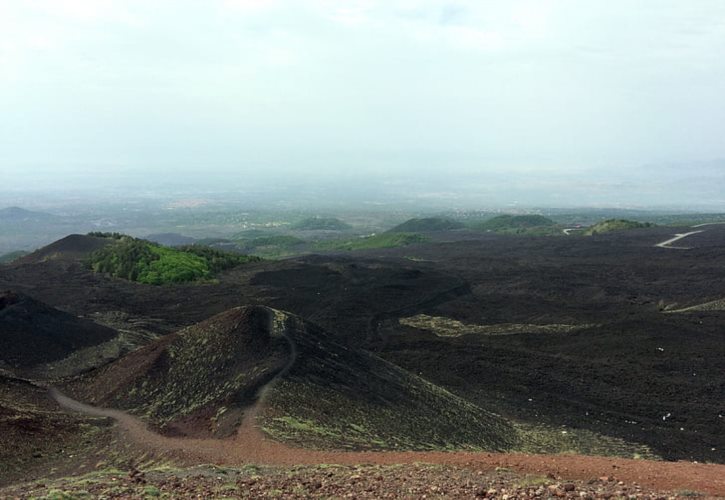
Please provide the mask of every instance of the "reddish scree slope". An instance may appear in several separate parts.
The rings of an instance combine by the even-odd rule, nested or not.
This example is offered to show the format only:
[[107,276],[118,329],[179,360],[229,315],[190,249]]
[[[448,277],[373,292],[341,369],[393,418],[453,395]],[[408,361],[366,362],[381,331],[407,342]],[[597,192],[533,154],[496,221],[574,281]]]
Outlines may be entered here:
[[507,467],[521,472],[543,474],[551,473],[564,478],[586,480],[606,475],[627,482],[637,482],[641,485],[659,490],[692,490],[720,496],[725,494],[725,465],[678,462],[665,462],[571,455],[537,455],[457,452],[332,452],[292,448],[265,438],[255,425],[255,418],[260,408],[256,405],[247,415],[236,436],[225,440],[177,438],[165,437],[152,432],[138,419],[118,410],[96,408],[80,403],[52,390],[51,395],[62,407],[91,415],[110,417],[117,420],[122,432],[139,445],[154,453],[170,453],[185,460],[232,464],[250,463],[280,465],[328,463],[349,464],[391,464],[421,462],[482,468]]

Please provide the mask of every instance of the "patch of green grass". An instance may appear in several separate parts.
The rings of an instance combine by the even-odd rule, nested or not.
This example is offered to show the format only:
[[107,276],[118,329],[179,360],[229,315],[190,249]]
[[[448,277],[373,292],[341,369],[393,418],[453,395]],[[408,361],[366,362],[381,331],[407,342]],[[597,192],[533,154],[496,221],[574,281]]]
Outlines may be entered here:
[[402,247],[414,244],[420,244],[429,240],[422,235],[415,233],[396,233],[390,232],[381,234],[342,240],[329,240],[319,241],[314,244],[314,249],[321,251],[349,251],[373,249]]
[[229,492],[238,491],[239,487],[234,483],[226,483],[218,488],[218,491],[223,492]]
[[527,475],[517,481],[517,486],[520,488],[529,488],[534,487],[545,486],[551,482],[551,480],[545,476],[531,475]]
[[558,234],[559,230],[554,221],[541,215],[512,215],[504,214],[484,221],[472,224],[471,228],[477,230],[511,234],[541,235]]
[[41,498],[44,500],[79,500],[84,499],[91,498],[91,495],[86,491],[76,491],[72,492],[56,489],[54,490],[50,490],[48,494]]
[[238,240],[237,245],[246,253],[269,258],[273,258],[292,255],[301,251],[305,248],[307,242],[299,238],[289,235],[267,235],[245,240]]
[[526,453],[553,453],[565,455],[579,454],[609,456],[617,456],[630,459],[634,456],[645,459],[655,460],[660,458],[646,446],[636,443],[628,442],[620,438],[608,436],[584,429],[567,428],[566,432],[562,432],[561,428],[538,424],[537,425],[517,423],[516,426],[521,436],[520,447],[516,450]]
[[243,242],[245,248],[255,248],[267,246],[274,246],[286,248],[300,245],[305,243],[305,241],[296,237],[288,235],[274,235],[259,237]]
[[152,485],[148,485],[150,486],[146,486],[143,490],[143,493],[148,497],[159,497],[161,494],[161,490],[157,487]]
[[647,222],[642,223],[637,221],[621,219],[608,219],[592,226],[585,230],[583,234],[587,236],[617,231],[636,229],[652,227],[655,225],[654,224]]

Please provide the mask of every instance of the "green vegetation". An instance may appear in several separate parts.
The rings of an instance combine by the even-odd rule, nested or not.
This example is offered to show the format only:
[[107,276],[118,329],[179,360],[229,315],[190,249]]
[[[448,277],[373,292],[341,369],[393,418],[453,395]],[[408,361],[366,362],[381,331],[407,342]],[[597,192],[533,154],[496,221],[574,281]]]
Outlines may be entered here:
[[269,236],[264,236],[241,242],[241,245],[248,249],[256,249],[262,247],[272,247],[289,248],[301,245],[305,243],[305,241],[297,237],[286,235],[273,235]]
[[292,229],[301,230],[330,230],[337,231],[350,229],[351,226],[336,218],[314,217],[307,218],[292,225]]
[[153,497],[158,497],[162,494],[159,488],[155,486],[151,485],[145,487],[143,491],[146,496]]
[[10,263],[24,256],[29,254],[29,252],[23,251],[16,251],[0,255],[0,264]]
[[655,225],[646,221],[644,223],[636,221],[621,219],[608,219],[592,226],[585,231],[584,235],[588,236],[610,232],[651,227]]
[[211,278],[214,274],[247,262],[259,260],[259,258],[245,255],[237,255],[201,246],[188,246],[177,249],[168,248],[146,241],[124,236],[110,236],[115,242],[92,253],[90,257],[90,266],[95,272],[112,274],[112,276],[142,283],[156,285],[194,281]]
[[232,243],[232,240],[227,239],[223,238],[201,238],[203,239],[198,239],[194,241],[193,245],[202,246],[210,246],[222,244]]
[[128,236],[121,233],[115,232],[88,232],[88,236],[96,237],[100,238],[113,239],[119,240],[124,238],[128,238]]
[[230,237],[233,240],[247,240],[270,235],[270,231],[259,229],[249,229],[237,233]]
[[372,249],[401,247],[421,243],[428,241],[424,236],[414,233],[393,233],[389,232],[381,234],[342,240],[328,240],[316,242],[314,246],[315,250],[324,251],[348,251]]
[[393,228],[388,232],[422,232],[441,231],[459,229],[466,227],[462,223],[446,217],[432,217],[428,218],[413,218]]
[[190,245],[181,247],[176,250],[196,256],[205,260],[209,270],[213,275],[241,264],[262,260],[257,257],[227,252],[204,246],[198,245]]
[[552,234],[557,233],[556,224],[553,220],[541,215],[501,215],[485,221],[473,224],[471,227],[477,230],[490,231],[502,233],[541,235]]
[[301,253],[306,243],[304,240],[290,235],[268,235],[246,240],[238,241],[238,246],[242,248],[245,253],[256,255],[267,258],[278,258]]

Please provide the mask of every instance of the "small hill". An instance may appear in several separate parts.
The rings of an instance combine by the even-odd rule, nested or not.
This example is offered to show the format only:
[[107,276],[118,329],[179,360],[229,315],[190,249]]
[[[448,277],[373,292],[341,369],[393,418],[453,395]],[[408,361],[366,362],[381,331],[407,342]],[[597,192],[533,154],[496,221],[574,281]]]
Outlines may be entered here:
[[[79,318],[49,306],[20,293],[8,291],[0,293],[0,364],[19,376],[38,371],[39,366],[60,361],[81,350],[107,343],[119,336],[116,331],[88,320]],[[89,368],[80,363],[77,372]]]
[[285,365],[289,357],[288,341],[270,328],[273,317],[267,309],[251,307],[229,310],[200,323],[164,337],[124,357],[101,371],[84,387],[83,392],[91,401],[104,405],[128,409],[146,418],[162,431],[169,433],[226,435],[231,433],[239,423],[241,409],[253,402],[258,389],[271,380]]
[[389,232],[430,232],[451,230],[460,229],[466,226],[462,223],[449,218],[437,217],[431,217],[429,218],[413,218],[391,229]]
[[89,235],[72,234],[37,250],[18,260],[18,262],[25,263],[34,263],[52,260],[82,260],[88,257],[92,253],[110,244],[112,240],[107,238]]
[[16,251],[12,252],[0,255],[0,264],[10,263],[16,260],[29,254],[29,252],[23,251]]
[[307,243],[306,241],[291,235],[269,235],[252,238],[248,240],[243,240],[237,241],[243,252],[267,258],[281,257],[300,253],[305,247]]
[[264,236],[242,241],[240,243],[245,249],[249,249],[251,250],[266,247],[272,247],[289,248],[305,244],[305,240],[289,235],[274,235],[272,236]]
[[506,233],[520,234],[524,233],[535,234],[544,234],[548,233],[550,229],[555,227],[556,223],[552,220],[542,215],[500,215],[488,220],[472,225],[472,228],[479,230]]
[[184,246],[172,249],[145,240],[141,240],[122,235],[114,235],[106,239],[109,243],[91,254],[89,260],[90,267],[96,272],[106,273],[114,277],[146,284],[159,285],[163,284],[188,282],[213,278],[218,273],[239,265],[260,260],[258,257],[226,252],[208,247],[195,245]]
[[609,219],[598,223],[586,229],[583,234],[587,236],[611,232],[652,227],[655,225],[647,222],[645,223],[623,219]]
[[165,246],[174,247],[176,246],[189,245],[196,243],[196,239],[176,233],[159,233],[157,234],[151,234],[145,237],[146,240]]
[[387,232],[382,234],[338,240],[325,240],[315,243],[314,248],[319,251],[345,251],[364,250],[400,247],[427,242],[428,238],[416,233],[397,233]]
[[130,354],[87,378],[82,385],[75,385],[75,392],[99,405],[126,409],[146,419],[163,432],[173,434],[226,436],[234,433],[246,408],[262,393],[266,394],[261,421],[264,431],[279,440],[318,447],[369,448],[446,448],[507,449],[517,442],[518,434],[504,420],[369,353],[339,345],[322,329],[293,315],[259,306],[232,309],[155,342]]
[[316,217],[310,217],[312,218],[307,218],[292,225],[291,228],[297,230],[315,230],[338,231],[350,229],[350,225],[336,218]]

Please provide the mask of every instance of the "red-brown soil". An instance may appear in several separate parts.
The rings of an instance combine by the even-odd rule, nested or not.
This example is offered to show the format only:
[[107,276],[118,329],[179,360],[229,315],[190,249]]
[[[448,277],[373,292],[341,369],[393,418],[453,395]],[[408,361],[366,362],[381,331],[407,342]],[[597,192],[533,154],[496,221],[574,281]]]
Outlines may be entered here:
[[235,437],[226,440],[177,438],[162,436],[151,431],[138,419],[118,410],[94,408],[71,399],[53,390],[52,396],[65,408],[95,416],[104,416],[114,418],[126,436],[150,452],[161,454],[171,454],[182,460],[195,463],[292,465],[313,464],[376,464],[381,465],[426,463],[482,469],[505,467],[522,473],[549,474],[567,479],[585,481],[606,476],[627,483],[635,483],[657,490],[686,490],[702,492],[710,495],[725,496],[725,465],[684,462],[667,462],[573,455],[542,455],[454,452],[358,452],[324,451],[295,448],[266,439],[255,426],[255,418],[260,408],[256,406],[248,414]]
[[637,484],[628,484],[608,478],[584,481],[564,480],[551,476],[520,474],[503,468],[487,469],[426,464],[376,465],[322,465],[317,466],[277,467],[248,466],[240,468],[233,468],[205,465],[179,469],[121,470],[102,471],[78,477],[65,477],[61,479],[13,486],[0,492],[12,498],[52,498],[60,495],[101,498],[146,499],[156,496],[164,498],[286,498],[361,498],[370,499],[393,498],[419,499],[426,498],[498,498],[502,499],[565,498],[602,499],[619,498],[664,500],[677,497],[697,496],[694,491],[656,492]]

